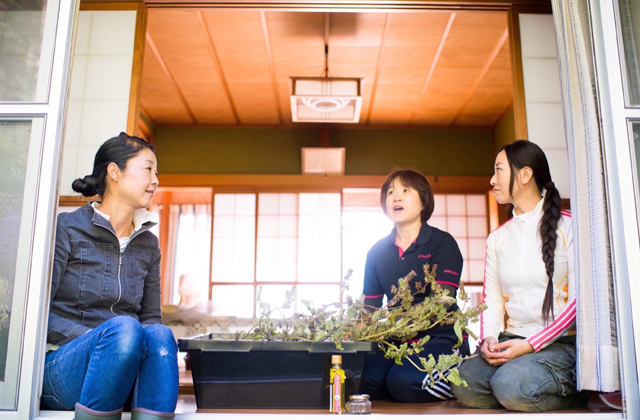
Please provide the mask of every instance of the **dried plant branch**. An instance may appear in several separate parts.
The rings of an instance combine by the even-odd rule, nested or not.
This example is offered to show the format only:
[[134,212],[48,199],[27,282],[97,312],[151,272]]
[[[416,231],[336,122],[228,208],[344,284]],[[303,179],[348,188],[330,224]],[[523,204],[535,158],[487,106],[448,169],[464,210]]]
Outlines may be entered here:
[[[461,281],[457,299],[451,297],[435,280],[435,266],[424,265],[425,282],[414,282],[417,274],[412,271],[405,277],[398,280],[398,285],[392,288],[393,297],[382,308],[374,308],[364,304],[364,295],[355,300],[348,296],[345,304],[332,303],[315,308],[310,301],[302,301],[309,313],[294,313],[288,317],[284,316],[292,307],[296,296],[295,288],[287,291],[283,305],[273,309],[268,303],[259,301],[260,317],[250,330],[236,333],[236,339],[263,340],[305,341],[309,342],[332,341],[338,349],[342,349],[341,341],[377,341],[386,358],[393,359],[399,365],[406,359],[419,370],[429,375],[432,385],[438,377],[459,385],[467,386],[458,374],[457,367],[465,358],[455,349],[450,355],[439,355],[437,362],[431,353],[426,357],[419,357],[430,337],[426,335],[418,340],[411,342],[419,334],[437,326],[452,325],[458,339],[457,348],[462,344],[464,333],[477,338],[468,327],[470,322],[476,322],[480,313],[486,308],[484,304],[467,309],[469,298]],[[427,288],[432,292],[421,302],[415,304],[415,296],[426,294]],[[352,272],[350,269],[342,284],[342,290],[348,290],[348,282]],[[280,313],[284,319],[271,319],[273,313]],[[449,308],[456,302],[459,307],[454,311]],[[412,360],[411,356],[417,356],[420,364]]]

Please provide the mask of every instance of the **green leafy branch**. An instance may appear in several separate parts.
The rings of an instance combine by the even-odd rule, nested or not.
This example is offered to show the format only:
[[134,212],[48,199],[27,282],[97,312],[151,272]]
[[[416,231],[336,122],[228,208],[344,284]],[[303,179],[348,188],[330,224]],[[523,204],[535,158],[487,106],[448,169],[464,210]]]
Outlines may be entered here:
[[[445,379],[457,385],[467,385],[459,376],[457,366],[465,359],[455,348],[452,354],[439,355],[437,361],[431,353],[426,357],[419,356],[430,338],[429,334],[416,340],[419,334],[437,326],[452,325],[458,340],[456,348],[463,343],[463,333],[478,338],[468,327],[469,323],[477,321],[480,313],[486,308],[485,304],[468,308],[469,298],[461,281],[457,299],[450,296],[448,291],[435,282],[435,266],[424,265],[424,282],[415,281],[416,273],[412,271],[405,277],[398,280],[398,285],[392,288],[393,297],[384,306],[377,308],[365,305],[363,296],[355,300],[349,296],[344,304],[334,303],[314,307],[310,301],[301,300],[309,313],[294,313],[290,316],[284,316],[292,309],[296,296],[295,287],[286,292],[285,301],[281,307],[273,308],[268,303],[260,301],[260,290],[258,294],[260,317],[250,330],[236,333],[235,339],[264,340],[303,341],[313,342],[331,341],[341,350],[343,341],[377,341],[386,358],[393,359],[400,365],[405,359],[428,376],[432,385],[437,378]],[[351,269],[342,283],[342,291],[347,290]],[[282,315],[283,319],[272,319],[275,313]],[[459,305],[454,311],[450,308],[455,304]],[[425,299],[416,303],[417,296]],[[420,363],[413,360],[414,355]]]

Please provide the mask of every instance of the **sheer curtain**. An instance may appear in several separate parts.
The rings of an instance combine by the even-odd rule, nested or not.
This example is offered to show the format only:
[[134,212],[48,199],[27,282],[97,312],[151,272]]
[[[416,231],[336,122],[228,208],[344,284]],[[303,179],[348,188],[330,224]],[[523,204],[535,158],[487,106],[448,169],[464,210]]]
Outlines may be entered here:
[[173,264],[172,303],[191,306],[208,299],[211,232],[211,205],[202,204],[198,205],[171,205],[172,221],[174,213],[178,213],[177,226],[173,239]]
[[608,392],[620,390],[620,380],[610,247],[599,110],[591,40],[589,6],[587,0],[552,0],[562,88],[562,97],[569,163],[574,170],[570,172],[572,221],[574,245],[575,260],[574,271],[576,280],[578,312],[577,316],[578,388]]

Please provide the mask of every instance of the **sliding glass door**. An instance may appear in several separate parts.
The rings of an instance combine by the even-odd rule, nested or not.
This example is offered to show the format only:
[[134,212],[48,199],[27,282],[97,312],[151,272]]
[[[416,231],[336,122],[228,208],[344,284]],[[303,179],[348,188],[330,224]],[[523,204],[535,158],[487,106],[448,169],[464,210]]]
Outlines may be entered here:
[[9,0],[0,3],[0,118],[0,409],[4,417],[26,418],[34,416],[37,410],[43,354],[44,316],[43,303],[47,301],[52,238],[53,214],[55,206],[62,126],[65,106],[73,25],[77,11],[76,0]]

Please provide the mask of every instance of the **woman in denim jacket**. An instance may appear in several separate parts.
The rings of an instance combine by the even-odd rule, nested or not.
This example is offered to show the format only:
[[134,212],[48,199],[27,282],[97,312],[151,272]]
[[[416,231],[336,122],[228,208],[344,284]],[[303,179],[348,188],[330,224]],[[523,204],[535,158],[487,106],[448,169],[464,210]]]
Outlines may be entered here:
[[73,182],[73,189],[88,197],[99,195],[101,202],[92,202],[71,213],[63,213],[58,216],[53,271],[42,401],[43,406],[53,409],[75,409],[75,419],[120,419],[124,404],[130,402],[133,420],[149,420],[174,416],[178,391],[177,346],[172,332],[161,323],[160,288],[160,252],[157,238],[149,230],[156,222],[153,214],[147,211],[158,185],[157,164],[153,146],[138,138],[122,134],[103,143],[96,155],[92,174]]
[[479,356],[463,362],[459,369],[460,376],[468,383],[468,387],[452,386],[453,394],[465,405],[475,408],[505,408],[518,411],[544,411],[582,407],[588,403],[588,394],[577,390],[575,375],[575,329],[576,307],[573,262],[573,247],[570,212],[560,210],[561,198],[551,178],[548,162],[542,150],[533,143],[521,140],[504,146],[497,155],[491,183],[497,202],[514,205],[513,217],[489,235],[487,246],[483,299],[488,308],[481,314],[481,327]]

